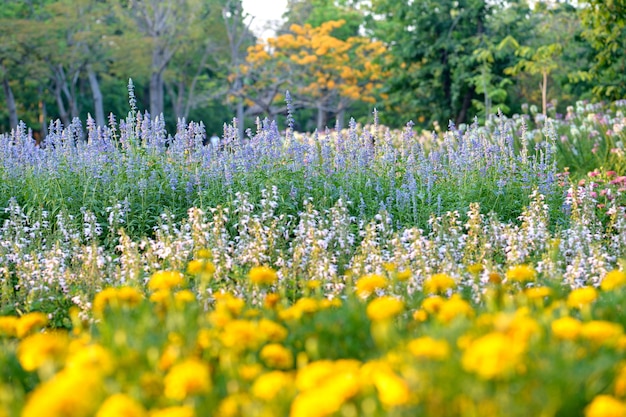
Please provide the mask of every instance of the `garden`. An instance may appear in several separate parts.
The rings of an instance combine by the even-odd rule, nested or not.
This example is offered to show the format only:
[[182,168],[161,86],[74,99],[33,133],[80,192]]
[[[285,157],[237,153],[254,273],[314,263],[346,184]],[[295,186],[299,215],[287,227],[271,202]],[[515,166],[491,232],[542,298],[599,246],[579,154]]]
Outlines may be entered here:
[[375,111],[369,123],[305,134],[267,119],[241,137],[236,122],[225,127],[219,147],[204,144],[207,135],[202,124],[179,122],[175,134],[168,134],[162,119],[137,110],[132,101],[128,116],[99,127],[94,121],[52,124],[45,140],[38,144],[24,124],[0,138],[0,346],[0,416],[152,416],[587,416],[626,416],[626,216],[625,101],[601,104],[578,102],[562,115],[544,115],[531,108],[510,118],[500,114],[485,121],[420,132],[410,123],[400,130],[385,127]]

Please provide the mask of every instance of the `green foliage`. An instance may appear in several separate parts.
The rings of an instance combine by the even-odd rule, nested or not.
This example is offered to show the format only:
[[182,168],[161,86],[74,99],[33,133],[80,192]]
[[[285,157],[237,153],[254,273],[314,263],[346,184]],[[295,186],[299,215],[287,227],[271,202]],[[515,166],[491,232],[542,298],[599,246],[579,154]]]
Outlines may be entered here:
[[599,0],[585,0],[580,10],[580,14],[585,30],[583,35],[591,44],[596,52],[593,63],[592,72],[596,81],[593,90],[596,97],[602,100],[615,100],[623,98],[626,94],[626,1],[620,0],[603,1]]

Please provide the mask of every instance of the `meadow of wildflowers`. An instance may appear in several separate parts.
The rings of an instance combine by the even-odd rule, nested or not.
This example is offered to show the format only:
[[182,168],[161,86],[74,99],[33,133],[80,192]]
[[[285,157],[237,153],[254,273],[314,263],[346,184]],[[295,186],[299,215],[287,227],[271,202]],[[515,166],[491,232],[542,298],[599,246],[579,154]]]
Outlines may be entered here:
[[529,416],[626,416],[626,313],[626,176],[624,160],[624,101],[605,106],[578,104],[566,116],[547,119],[529,114],[418,134],[410,126],[396,132],[374,123],[302,135],[265,120],[241,139],[236,126],[226,126],[219,149],[202,145],[206,138],[202,124],[180,122],[174,136],[168,135],[161,119],[133,111],[119,123],[111,116],[109,126],[53,125],[44,143],[36,144],[24,126],[0,139],[0,330],[0,416]]

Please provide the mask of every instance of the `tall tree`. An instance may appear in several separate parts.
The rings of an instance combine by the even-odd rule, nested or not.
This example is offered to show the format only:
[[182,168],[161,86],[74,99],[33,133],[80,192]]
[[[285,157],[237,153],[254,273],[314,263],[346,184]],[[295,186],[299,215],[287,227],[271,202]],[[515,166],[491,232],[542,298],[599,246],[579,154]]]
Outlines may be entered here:
[[123,17],[130,18],[135,24],[138,31],[144,35],[150,47],[151,61],[149,86],[150,106],[150,113],[155,117],[161,115],[164,110],[164,73],[176,53],[184,43],[190,27],[192,27],[195,19],[200,15],[199,11],[201,4],[201,0],[129,0],[126,4],[118,3],[118,9]]
[[583,36],[588,40],[596,51],[594,64],[591,69],[596,84],[592,90],[598,98],[615,100],[624,98],[626,94],[626,0],[584,0],[580,12],[585,29]]
[[480,69],[480,65],[472,58],[472,53],[480,44],[485,28],[485,22],[490,14],[490,2],[483,0],[463,0],[442,2],[434,0],[416,0],[409,2],[402,0],[372,0],[372,13],[368,25],[374,36],[386,44],[393,58],[387,66],[391,74],[384,87],[389,95],[388,103],[394,113],[399,113],[406,118],[416,118],[429,123],[436,120],[442,123],[452,120],[458,123],[466,121],[473,100],[480,97],[470,80]]
[[245,92],[246,96],[259,106],[261,110],[269,112],[276,98],[286,89],[290,90],[296,102],[301,106],[315,109],[317,113],[317,129],[325,128],[328,112],[338,114],[340,124],[344,112],[353,102],[375,103],[376,90],[382,83],[384,72],[376,60],[384,54],[383,43],[357,36],[342,40],[332,35],[333,30],[343,26],[345,21],[334,21],[330,20],[317,27],[293,25],[290,33],[268,39],[266,44],[262,43],[250,49],[245,70],[247,77],[254,81]]

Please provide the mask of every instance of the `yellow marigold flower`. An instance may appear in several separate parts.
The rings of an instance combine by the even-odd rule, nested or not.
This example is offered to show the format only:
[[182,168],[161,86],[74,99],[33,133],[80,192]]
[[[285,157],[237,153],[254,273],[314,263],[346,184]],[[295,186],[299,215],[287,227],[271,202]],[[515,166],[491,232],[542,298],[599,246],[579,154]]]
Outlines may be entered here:
[[229,312],[233,316],[239,316],[245,306],[245,300],[236,297],[229,293],[219,293],[215,295],[216,301],[216,310],[224,310]]
[[554,336],[560,339],[567,340],[575,340],[579,335],[582,327],[582,323],[578,320],[574,318],[570,317],[563,317],[555,320],[551,323],[551,329]]
[[177,291],[174,295],[174,300],[178,308],[181,308],[187,304],[194,302],[196,298],[193,292],[189,290],[180,290],[182,291]]
[[620,287],[626,284],[626,272],[618,270],[614,270],[607,273],[603,279],[600,286],[602,290],[606,291],[610,291]]
[[143,298],[142,292],[132,287],[125,286],[120,288],[110,287],[106,288],[99,292],[94,298],[92,310],[97,317],[100,317],[107,307],[117,308],[130,307],[134,307],[140,303]]
[[510,267],[506,273],[506,278],[510,281],[520,282],[522,283],[532,281],[537,277],[537,273],[533,267],[526,264],[516,265],[517,266]]
[[309,314],[314,313],[319,310],[319,304],[318,300],[308,297],[301,297],[293,306],[298,309],[303,313]]
[[447,342],[448,341],[435,339],[428,336],[424,336],[410,341],[408,345],[409,351],[415,356],[419,358],[442,360],[446,359],[450,353],[450,348]]
[[245,349],[249,349],[256,348],[262,340],[263,335],[259,333],[258,326],[255,322],[244,320],[233,320],[228,322],[219,336],[221,342],[226,348]]
[[455,287],[456,283],[454,279],[450,275],[443,273],[433,275],[429,278],[424,281],[424,292],[428,294],[434,294],[446,292],[446,291]]
[[443,303],[439,309],[437,315],[437,319],[445,323],[448,323],[457,317],[463,316],[465,317],[469,317],[473,316],[474,312],[471,306],[467,301],[463,300],[459,294],[454,294],[451,298]]
[[626,404],[608,395],[598,395],[593,400],[585,409],[585,417],[622,417],[626,416]]
[[373,293],[378,289],[381,289],[387,286],[387,280],[384,276],[377,274],[369,274],[363,276],[357,280],[356,285],[356,292],[358,296],[365,298],[369,296]]
[[471,274],[476,275],[480,273],[484,270],[484,266],[480,263],[477,263],[467,266],[467,269]]
[[275,343],[264,346],[260,352],[260,358],[264,361],[267,366],[274,368],[283,369],[287,369],[292,367],[294,361],[292,352],[288,349],[282,345]]
[[196,254],[196,257],[200,259],[211,259],[212,257],[212,253],[210,249],[203,248],[203,249],[198,250]]
[[197,359],[191,358],[173,366],[165,377],[164,382],[165,388],[164,393],[167,398],[181,401],[192,395],[208,392],[211,386],[209,369],[207,364]]
[[17,324],[19,319],[14,316],[0,316],[0,336],[15,337],[17,334]]
[[488,279],[489,283],[498,285],[502,283],[502,276],[497,272],[491,272],[490,274],[489,272]]
[[583,324],[581,328],[580,335],[583,338],[599,344],[606,343],[615,343],[623,333],[623,329],[620,324],[607,321],[598,320],[594,320]]
[[552,290],[550,288],[543,286],[539,287],[536,287],[528,288],[524,291],[527,298],[532,299],[541,299],[549,296],[552,294]]
[[366,311],[368,317],[373,321],[379,321],[388,320],[396,316],[402,312],[404,308],[404,303],[400,300],[394,297],[388,296],[384,296],[375,299],[368,304]]
[[258,285],[270,285],[276,282],[278,278],[277,273],[275,270],[267,266],[256,266],[251,269],[248,276],[251,282]]
[[399,281],[407,281],[410,277],[411,279],[412,274],[411,270],[407,268],[399,271],[396,274],[396,279]]
[[161,289],[156,291],[150,295],[149,299],[151,302],[160,306],[168,306],[170,301],[171,293],[169,290],[165,289]]
[[395,263],[391,262],[386,262],[382,264],[384,270],[388,272],[392,272],[396,270],[397,269],[397,265]]
[[583,287],[575,289],[568,295],[567,300],[567,306],[571,308],[580,308],[590,304],[597,299],[598,293],[596,289],[592,287]]
[[306,282],[306,287],[311,290],[314,290],[320,288],[321,285],[321,281],[319,280],[310,280]]
[[462,366],[466,371],[475,373],[483,379],[494,379],[505,375],[514,369],[520,361],[523,351],[523,347],[514,344],[510,338],[503,334],[498,332],[492,332],[473,341],[468,346],[462,356]]
[[263,367],[257,363],[252,364],[246,364],[239,366],[238,371],[239,376],[243,379],[249,381],[253,380],[263,371]]
[[247,408],[249,407],[252,401],[250,396],[246,393],[236,393],[227,396],[220,402],[216,415],[222,417],[245,417]]
[[614,384],[614,392],[617,397],[623,398],[626,394],[626,364],[622,365],[615,379]]
[[204,259],[197,260],[196,259],[189,262],[187,266],[187,273],[192,275],[205,274],[209,277],[215,272],[215,265],[211,261]]
[[71,369],[80,372],[97,372],[103,375],[108,375],[114,371],[113,355],[104,347],[98,344],[92,344],[81,347],[78,351],[72,352],[67,361],[66,365],[66,369]]
[[423,322],[427,320],[428,318],[428,314],[425,310],[421,309],[420,310],[416,310],[413,314],[414,321],[415,320],[421,322]]
[[188,263],[187,268],[187,273],[194,275],[199,273],[202,272],[203,266],[203,261],[199,260],[192,260]]
[[148,288],[153,291],[162,290],[170,290],[175,287],[180,286],[183,282],[183,276],[180,272],[176,271],[166,270],[155,272],[151,277],[148,283]]
[[184,405],[186,406],[174,406],[156,410],[151,410],[149,416],[152,417],[194,417],[196,416],[194,408],[190,406]]
[[46,315],[40,312],[34,312],[23,315],[19,318],[15,328],[17,337],[22,338],[28,334],[32,331],[43,327],[48,324],[48,319]]
[[409,388],[407,382],[392,372],[386,372],[383,371],[379,372],[375,372],[373,376],[373,381],[378,393],[381,403],[387,406],[397,406],[405,404],[409,401]]
[[320,360],[308,364],[304,368],[300,369],[296,377],[296,385],[299,391],[303,391],[314,388],[314,387],[319,385],[334,372],[334,363],[328,360]]
[[262,317],[258,324],[259,332],[265,336],[269,341],[274,342],[281,342],[287,337],[288,333],[287,329],[283,326],[271,320]]
[[[316,385],[306,390],[302,390],[292,403],[290,416],[329,416],[337,412],[346,401],[359,393],[360,385],[358,367],[349,367],[356,361],[339,361],[330,364],[332,373],[319,380]],[[321,397],[325,401],[320,401]]]
[[102,381],[94,374],[62,370],[51,379],[41,384],[27,397],[27,401],[21,413],[21,417],[88,417],[94,415],[98,405],[97,401],[102,389]]
[[280,299],[280,295],[276,293],[268,293],[265,298],[264,302],[264,306],[269,309],[273,309],[277,304]]
[[147,413],[144,407],[137,401],[134,398],[122,393],[113,394],[104,401],[98,410],[95,417],[146,417]]
[[122,286],[117,289],[117,298],[122,305],[128,307],[133,307],[139,304],[143,298],[143,294],[137,289],[129,286]]
[[66,355],[68,347],[68,338],[66,333],[56,332],[51,332],[47,333],[37,333],[27,337],[20,342],[17,349],[17,357],[23,369],[27,371],[33,371],[48,363],[60,363]]
[[434,314],[438,312],[445,301],[442,297],[438,296],[430,296],[422,301],[422,309],[429,314]]
[[252,385],[251,391],[254,396],[263,400],[270,401],[277,397],[280,393],[288,390],[293,385],[293,378],[290,374],[280,371],[273,371],[259,376]]
[[[330,416],[338,412],[344,401],[341,397],[335,393],[331,392],[327,389],[321,388],[313,390],[299,393],[291,404],[289,417],[323,417]],[[324,398],[324,401],[320,401],[320,398]]]

